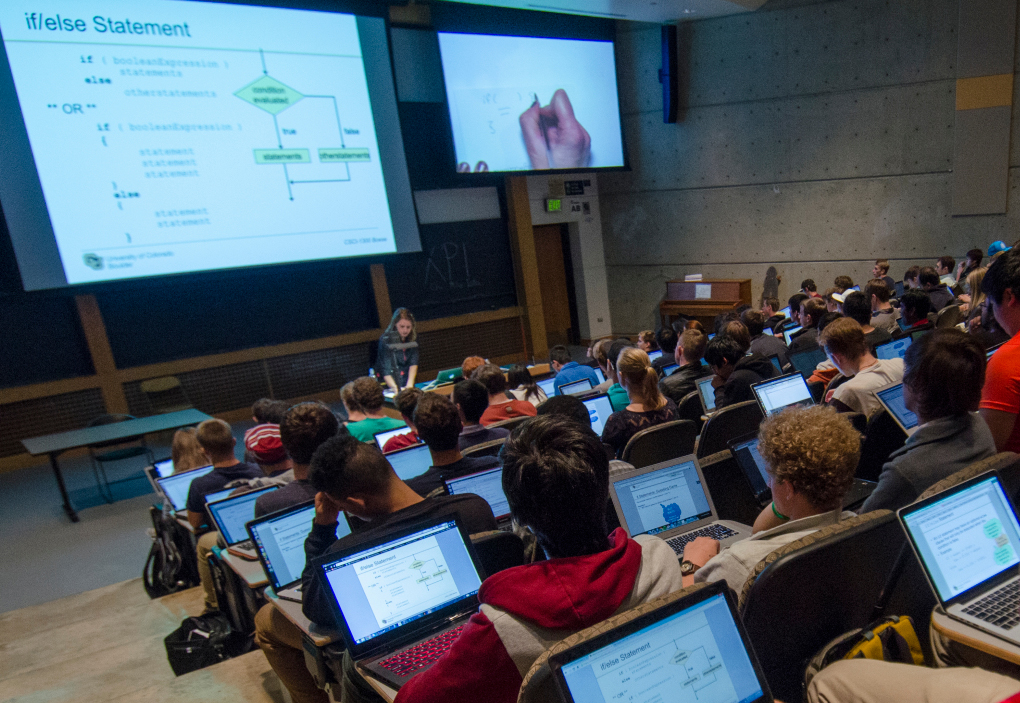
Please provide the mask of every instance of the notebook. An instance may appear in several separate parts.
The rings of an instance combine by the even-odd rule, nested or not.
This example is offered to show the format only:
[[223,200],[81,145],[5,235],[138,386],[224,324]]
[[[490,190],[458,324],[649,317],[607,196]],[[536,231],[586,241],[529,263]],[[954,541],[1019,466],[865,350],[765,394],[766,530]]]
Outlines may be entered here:
[[502,466],[487,470],[443,481],[448,495],[458,495],[468,493],[482,497],[489,505],[497,521],[501,527],[510,522],[510,509],[502,485]]
[[674,363],[661,368],[663,377],[666,377],[670,375],[679,368],[679,365]]
[[719,540],[722,547],[750,536],[751,528],[736,522],[719,520],[696,459],[693,455],[618,474],[610,483],[610,495],[620,523],[632,537],[639,534],[658,535],[682,558],[684,546],[698,536],[707,536]]
[[157,494],[161,494],[161,490],[155,479],[168,476],[173,474],[172,459],[168,458],[156,462],[144,468],[144,472],[153,490]]
[[549,659],[550,671],[564,701],[568,703],[595,703],[679,701],[730,701],[744,703],[771,703],[773,699],[763,672],[725,583],[721,581],[657,608],[581,643],[552,655]]
[[927,499],[899,509],[897,514],[932,589],[948,616],[1020,646],[1020,627],[1020,580],[1016,568],[1020,561],[1020,523],[1011,502],[1006,496],[997,473],[990,471]]
[[792,326],[794,327],[789,327],[783,330],[783,334],[784,340],[787,346],[791,345],[793,335],[801,330],[803,326]]
[[663,354],[662,350],[656,350],[648,352],[649,362],[653,362],[662,356]]
[[214,466],[209,466],[198,468],[164,477],[157,478],[156,481],[162,493],[176,512],[182,512],[186,510],[186,503],[191,483],[194,479],[212,472]]
[[703,410],[706,415],[711,414],[715,409],[715,390],[711,383],[715,375],[709,375],[696,380],[695,382],[702,405]]
[[794,369],[806,379],[811,376],[819,364],[827,360],[827,356],[824,350],[818,346],[813,347],[813,348],[798,352],[789,355],[790,362]]
[[882,344],[875,347],[875,354],[877,358],[882,359],[904,358],[906,352],[913,340],[909,336],[904,338],[891,341]]
[[537,384],[543,391],[547,397],[552,397],[556,395],[555,386],[555,377],[551,377],[537,382]]
[[560,395],[574,395],[591,390],[592,386],[590,379],[585,378],[574,382],[562,384],[560,387]]
[[255,504],[257,498],[279,488],[275,485],[213,500],[208,495],[206,506],[212,525],[214,524],[228,547],[228,552],[237,556],[254,561],[257,557],[253,542],[250,541],[245,524],[254,518]]
[[805,407],[815,404],[804,377],[799,373],[792,373],[772,379],[754,384],[751,387],[758,402],[766,417],[777,413],[790,406]]
[[[251,520],[246,524],[245,529],[256,549],[256,554],[275,593],[282,599],[301,602],[301,578],[306,562],[305,541],[312,528],[315,512],[314,501],[309,501]],[[350,535],[351,529],[345,514],[341,512],[335,537],[340,538]]]
[[613,411],[608,395],[604,394],[600,394],[586,399],[583,402],[588,411],[592,430],[601,437],[606,421]]
[[905,406],[903,384],[900,382],[888,385],[875,391],[876,396],[882,405],[906,434],[910,436],[916,431],[919,421],[916,415]]
[[786,307],[779,311],[779,314],[786,318],[788,321],[790,318],[790,307],[788,304]]
[[373,436],[378,447],[382,450],[388,440],[394,437],[405,434],[408,434],[412,431],[406,425],[401,427],[389,430],[385,430],[374,434]]
[[348,653],[359,667],[398,689],[413,676],[427,669],[448,649],[478,605],[477,594],[482,581],[482,573],[465,532],[456,519],[445,518],[391,532],[384,537],[330,554],[317,562],[316,567],[327,589]]
[[432,457],[426,444],[418,444],[385,454],[386,458],[400,479],[406,481],[424,473],[432,466]]

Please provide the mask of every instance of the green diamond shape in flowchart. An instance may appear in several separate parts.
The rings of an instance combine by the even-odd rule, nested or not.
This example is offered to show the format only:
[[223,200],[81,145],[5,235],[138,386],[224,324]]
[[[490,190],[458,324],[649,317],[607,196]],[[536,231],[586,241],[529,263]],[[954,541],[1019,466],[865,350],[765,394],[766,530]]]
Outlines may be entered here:
[[278,114],[294,104],[305,96],[270,76],[265,75],[235,93],[236,96],[274,115]]

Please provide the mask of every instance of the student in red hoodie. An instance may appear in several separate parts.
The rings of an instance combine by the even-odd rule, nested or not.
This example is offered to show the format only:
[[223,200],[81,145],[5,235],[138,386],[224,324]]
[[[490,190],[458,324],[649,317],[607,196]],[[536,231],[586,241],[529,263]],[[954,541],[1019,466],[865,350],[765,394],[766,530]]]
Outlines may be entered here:
[[[631,540],[621,528],[606,535],[605,510],[608,494],[608,458],[597,436],[568,417],[548,414],[527,422],[515,430],[503,447],[503,486],[514,520],[532,530],[549,560],[504,570],[485,580],[479,591],[480,608],[445,655],[434,666],[410,680],[398,693],[397,703],[433,702],[456,703],[515,703],[523,678],[537,658],[556,641],[618,613],[681,588],[682,583],[676,554],[659,538],[643,536]],[[555,699],[554,683],[547,671],[540,685]]]

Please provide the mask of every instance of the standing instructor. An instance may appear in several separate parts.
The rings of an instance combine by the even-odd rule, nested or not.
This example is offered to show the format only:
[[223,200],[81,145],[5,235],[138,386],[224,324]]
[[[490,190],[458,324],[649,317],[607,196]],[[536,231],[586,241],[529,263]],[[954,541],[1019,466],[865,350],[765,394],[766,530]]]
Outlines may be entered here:
[[419,358],[418,345],[416,340],[415,321],[410,311],[405,308],[398,308],[394,313],[388,326],[379,341],[376,367],[383,377],[388,387],[396,392],[404,388],[410,388],[414,386],[418,368]]

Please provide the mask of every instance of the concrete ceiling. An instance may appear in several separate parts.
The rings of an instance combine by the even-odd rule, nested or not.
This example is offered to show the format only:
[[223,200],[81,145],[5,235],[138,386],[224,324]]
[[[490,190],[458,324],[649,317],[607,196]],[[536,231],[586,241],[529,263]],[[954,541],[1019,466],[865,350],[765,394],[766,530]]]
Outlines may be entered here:
[[756,10],[764,4],[766,0],[457,0],[461,2],[528,10],[534,10],[583,15],[633,21],[663,23],[679,20],[721,16]]

